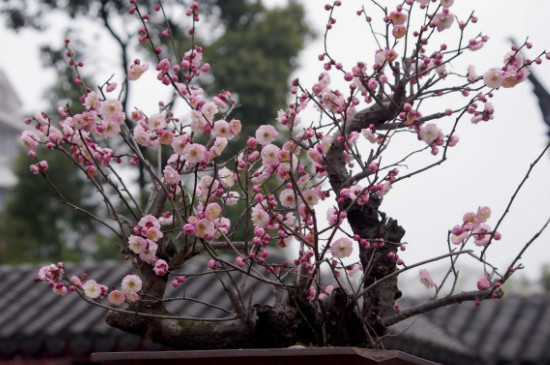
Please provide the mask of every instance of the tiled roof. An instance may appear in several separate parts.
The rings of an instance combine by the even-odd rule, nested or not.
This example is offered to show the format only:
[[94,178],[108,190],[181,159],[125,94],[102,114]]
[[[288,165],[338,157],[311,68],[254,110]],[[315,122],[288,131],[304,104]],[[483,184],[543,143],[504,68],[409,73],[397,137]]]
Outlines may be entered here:
[[[123,351],[162,349],[160,346],[135,336],[110,327],[104,323],[105,310],[85,302],[76,295],[70,293],[63,298],[53,293],[50,287],[41,283],[33,283],[40,266],[21,265],[23,266],[0,266],[0,344],[0,359],[17,356],[50,357],[88,355],[95,351]],[[197,301],[174,301],[166,304],[168,309],[189,317],[210,318],[226,317],[228,313],[204,305],[198,302],[214,303],[219,307],[231,311],[231,305],[215,275],[208,275],[186,280],[181,289],[185,290],[185,296]],[[64,265],[68,275],[85,273],[99,283],[111,287],[119,287],[121,279],[132,271],[131,264],[112,261],[107,261],[100,264]],[[257,281],[250,281],[251,286],[244,286],[244,295],[253,295],[254,303],[267,303],[273,297],[271,292],[267,287],[259,285]],[[186,263],[186,272],[206,271],[206,262],[199,257]],[[168,285],[166,297],[172,298],[178,295],[172,287]]]
[[[478,307],[473,303],[466,303],[445,307],[399,324],[395,326],[403,330],[402,335],[417,340],[422,337],[423,347],[427,344],[433,348],[434,354],[438,351],[444,353],[450,348],[454,347],[460,352],[465,351],[470,354],[477,355],[485,364],[550,364],[550,298],[545,294],[537,294],[526,296],[511,294],[501,299],[482,301]],[[446,335],[451,337],[461,345],[457,347],[446,339],[442,345],[440,334],[435,331],[430,335],[426,334],[433,326]],[[405,308],[410,303],[406,303],[401,307]],[[434,361],[441,361],[440,359],[430,358]],[[420,352],[416,356],[423,356]]]
[[[525,297],[510,295],[502,299],[482,302],[479,306],[469,303],[441,308],[433,312],[404,321],[392,327],[392,334],[386,338],[385,343],[388,348],[396,349],[443,364],[550,364],[550,309],[548,297],[541,295]],[[18,356],[41,358],[70,358],[85,361],[91,352],[116,351],[157,350],[162,348],[158,345],[107,326],[103,320],[105,311],[84,302],[76,295],[68,295],[62,298],[52,293],[47,285],[33,283],[38,267],[24,265],[13,267],[0,265],[0,361]],[[114,261],[109,261],[98,264],[65,265],[68,275],[85,272],[92,278],[109,287],[118,287],[122,277],[131,272],[131,267]],[[209,302],[230,309],[230,304],[214,274],[186,280],[183,286],[186,297]],[[169,303],[171,307],[185,307],[185,315],[196,317],[222,317],[227,314],[193,301]],[[253,286],[244,291],[253,293],[255,302],[268,303],[273,294],[266,286],[258,285],[255,280]],[[189,263],[188,272],[199,272],[205,267],[204,260],[198,259]],[[167,297],[177,295],[170,287]],[[412,303],[404,302],[399,305],[403,308]]]

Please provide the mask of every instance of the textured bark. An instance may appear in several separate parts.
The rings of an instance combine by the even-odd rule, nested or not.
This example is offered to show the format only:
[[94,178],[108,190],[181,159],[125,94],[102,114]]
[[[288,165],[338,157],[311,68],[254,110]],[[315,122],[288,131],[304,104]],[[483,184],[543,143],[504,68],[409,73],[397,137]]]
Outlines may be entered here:
[[[381,238],[388,242],[399,243],[405,232],[393,219],[385,217],[379,210],[381,199],[377,195],[373,194],[368,204],[350,206],[351,201],[347,200],[340,204],[340,208],[348,210],[348,220],[353,232],[363,238],[371,240]],[[397,286],[397,275],[375,286],[364,294],[362,313],[364,323],[373,338],[385,334],[385,327],[380,321],[393,313],[395,299],[402,295]],[[397,80],[393,96],[389,99],[359,112],[345,122],[344,128],[340,135],[348,136],[352,132],[359,132],[372,124],[379,128],[385,123],[391,121],[397,116],[405,101],[405,91],[403,83]],[[397,270],[395,262],[388,257],[388,253],[397,251],[397,244],[386,244],[381,248],[375,248],[366,249],[360,246],[360,259],[365,272],[363,286],[367,287]],[[339,142],[335,137],[330,151],[326,156],[329,181],[336,194],[349,183],[350,175],[346,168],[344,158],[345,142]]]
[[[319,321],[310,303],[301,303],[298,310],[293,304],[278,308],[266,305],[254,305],[253,325],[247,326],[238,321],[219,323],[210,323],[205,321],[168,318],[158,318],[113,311],[108,312],[106,320],[109,325],[140,336],[174,349],[187,350],[196,349],[264,348],[287,347],[298,343],[319,346],[327,345],[338,346],[366,346],[366,340],[359,320],[351,309],[352,304],[347,294],[337,291],[327,308],[325,321]],[[155,305],[137,305],[136,310],[146,313],[167,316],[171,314],[159,303]],[[323,338],[323,331],[328,335]]]

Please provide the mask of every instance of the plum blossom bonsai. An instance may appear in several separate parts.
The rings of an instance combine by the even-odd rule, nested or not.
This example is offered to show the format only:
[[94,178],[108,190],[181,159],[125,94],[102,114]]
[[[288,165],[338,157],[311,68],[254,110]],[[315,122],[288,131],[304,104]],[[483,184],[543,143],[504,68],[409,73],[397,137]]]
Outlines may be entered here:
[[[452,12],[453,0],[407,0],[385,7],[373,1],[356,12],[379,47],[371,51],[373,63],[360,61],[346,68],[327,47],[318,57],[321,70],[317,83],[307,86],[293,79],[288,107],[276,116],[260,116],[267,121],[253,136],[240,135],[243,121],[232,118],[239,97],[224,89],[216,95],[207,95],[197,81],[211,70],[198,45],[194,45],[179,59],[167,59],[147,25],[149,17],[163,17],[162,1],[153,9],[144,9],[134,0],[129,14],[142,20],[136,36],[144,47],[150,47],[158,59],[155,66],[136,59],[127,71],[127,79],[137,84],[143,72],[155,72],[160,83],[173,90],[173,100],[159,100],[158,110],[126,109],[112,94],[117,85],[107,82],[95,89],[83,84],[79,73],[83,66],[66,39],[67,57],[75,72],[74,82],[82,86],[83,113],[72,113],[70,106],[60,106],[56,116],[37,113],[26,121],[37,128],[23,132],[21,140],[28,149],[32,172],[48,180],[48,164],[35,149],[40,145],[58,151],[77,165],[104,202],[105,215],[97,216],[65,200],[59,190],[60,199],[80,213],[88,214],[116,237],[123,257],[132,263],[135,272],[123,278],[118,288],[109,288],[83,273],[67,273],[62,262],[42,267],[37,276],[60,295],[79,295],[88,303],[106,308],[106,321],[110,325],[176,349],[283,347],[294,345],[378,347],[389,326],[412,316],[450,304],[500,298],[503,284],[520,265],[519,258],[532,241],[526,243],[504,273],[489,264],[485,253],[500,236],[498,229],[506,212],[491,224],[491,211],[487,206],[468,213],[453,227],[447,227],[449,253],[407,265],[400,256],[405,229],[382,209],[384,196],[391,193],[391,188],[447,161],[448,151],[460,141],[455,132],[459,123],[486,123],[495,117],[491,99],[500,88],[510,88],[527,79],[529,68],[550,56],[543,51],[530,60],[520,54],[532,48],[528,42],[513,47],[501,63],[478,76],[473,65],[463,70],[451,70],[450,65],[464,54],[478,51],[488,40],[487,35],[468,36],[469,26],[478,20],[473,13],[461,19]],[[168,285],[180,290],[184,281],[199,280],[201,275],[217,276],[233,308],[225,317],[214,319],[183,316],[166,309],[165,291]],[[436,290],[435,298],[411,308],[400,310],[395,301],[401,296],[397,280],[401,273],[417,269],[422,283]],[[459,259],[471,259],[484,267],[485,273],[473,291],[441,290],[446,282],[455,283],[458,275],[454,266]],[[147,177],[147,201],[143,202],[132,193],[131,183],[120,170],[136,168],[141,164]],[[273,290],[273,302],[255,304],[242,283],[257,281]],[[439,285],[421,265],[443,259],[451,263],[448,273]],[[341,1],[324,5],[328,16],[324,45],[336,22]],[[200,20],[198,2],[193,2],[186,12],[191,40]],[[198,254],[206,257],[202,272],[186,272],[186,263]],[[398,135],[411,141],[398,147],[399,160],[386,157]],[[406,169],[401,167],[419,154],[429,155],[430,163]],[[240,138],[247,145],[236,154],[223,153],[227,146]],[[453,43],[437,43],[436,36],[444,31],[455,36]],[[343,88],[332,87],[331,79],[345,83]],[[176,113],[176,103],[186,111]],[[184,306],[185,292],[178,296]],[[171,37],[168,29],[162,35]]]

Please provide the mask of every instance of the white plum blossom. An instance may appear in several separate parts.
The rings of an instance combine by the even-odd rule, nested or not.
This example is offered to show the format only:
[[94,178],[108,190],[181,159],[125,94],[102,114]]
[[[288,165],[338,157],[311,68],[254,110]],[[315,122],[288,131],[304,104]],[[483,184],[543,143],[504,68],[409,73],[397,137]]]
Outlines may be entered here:
[[419,135],[420,139],[430,145],[437,139],[443,137],[441,130],[434,124],[433,123],[429,123],[422,126],[419,132]]
[[84,294],[88,297],[92,299],[96,299],[97,298],[102,294],[101,290],[101,286],[94,280],[87,280],[82,286],[83,291],[84,289]]
[[232,138],[231,127],[229,123],[227,121],[223,120],[219,120],[214,123],[214,125],[212,131],[212,135],[215,137],[222,137],[228,139],[228,140]]
[[161,129],[165,128],[167,124],[165,119],[163,115],[160,113],[155,113],[150,116],[149,116],[147,125],[150,130],[154,130]]
[[277,138],[279,133],[276,130],[273,126],[269,125],[261,125],[256,131],[255,136],[257,141],[262,145],[267,145],[271,143]]
[[255,205],[251,210],[251,219],[253,223],[255,226],[264,227],[268,225],[270,220],[269,214],[259,205]]
[[500,87],[502,82],[502,72],[500,69],[496,68],[491,68],[483,75],[483,79],[485,83],[488,87],[494,88],[496,89]]
[[235,176],[233,172],[229,168],[225,167],[222,167],[218,172],[218,178],[222,186],[226,188],[229,188],[233,186],[235,182]]
[[167,184],[174,185],[178,185],[181,180],[181,178],[179,172],[175,170],[172,166],[168,165],[164,168],[164,178]]
[[262,158],[262,162],[264,166],[268,166],[279,163],[279,154],[280,148],[272,144],[268,144],[263,147],[262,150],[261,154]]
[[121,285],[123,294],[131,294],[129,295],[137,294],[142,288],[142,283],[141,278],[137,275],[126,275],[122,280]]
[[205,157],[206,152],[206,148],[202,145],[197,143],[192,143],[186,145],[183,151],[183,155],[188,164],[193,165],[201,162]]
[[336,258],[344,258],[350,256],[353,250],[353,242],[349,239],[345,237],[343,237],[333,242],[330,247],[330,251],[332,255]]
[[280,193],[279,198],[282,206],[288,208],[295,208],[296,206],[296,192],[292,189],[285,189]]
[[217,103],[210,101],[212,102],[207,102],[202,106],[201,110],[202,114],[207,120],[212,121],[216,113],[218,113],[218,108],[216,104]]
[[131,235],[128,239],[128,247],[130,250],[136,254],[140,254],[144,248],[146,244],[146,239],[142,237],[133,235]]

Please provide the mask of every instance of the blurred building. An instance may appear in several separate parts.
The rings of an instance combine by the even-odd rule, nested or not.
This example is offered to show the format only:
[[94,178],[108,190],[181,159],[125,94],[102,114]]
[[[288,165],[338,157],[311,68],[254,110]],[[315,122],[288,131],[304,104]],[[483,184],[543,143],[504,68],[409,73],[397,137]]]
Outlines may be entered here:
[[21,108],[22,104],[6,75],[1,69],[0,72],[0,211],[4,209],[5,203],[10,190],[16,184],[16,178],[12,171],[11,165],[10,165],[18,150],[19,135],[24,128],[24,124],[21,117]]

